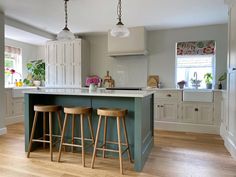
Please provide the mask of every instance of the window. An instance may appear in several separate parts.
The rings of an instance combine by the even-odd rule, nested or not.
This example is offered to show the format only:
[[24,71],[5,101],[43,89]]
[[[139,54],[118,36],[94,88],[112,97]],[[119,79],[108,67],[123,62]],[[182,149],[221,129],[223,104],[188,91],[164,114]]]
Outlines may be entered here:
[[5,46],[5,86],[9,86],[13,85],[16,79],[18,79],[16,80],[22,79],[22,64],[21,49],[9,46]]
[[206,84],[204,81],[204,76],[207,72],[208,73],[212,74],[214,81],[215,69],[215,42],[213,41],[202,41],[198,42],[185,42],[177,43],[176,54],[177,52],[176,59],[176,81],[177,83],[183,80],[186,82],[185,87],[189,88],[193,88],[196,86],[196,82],[199,83],[198,86],[200,88],[206,88]]

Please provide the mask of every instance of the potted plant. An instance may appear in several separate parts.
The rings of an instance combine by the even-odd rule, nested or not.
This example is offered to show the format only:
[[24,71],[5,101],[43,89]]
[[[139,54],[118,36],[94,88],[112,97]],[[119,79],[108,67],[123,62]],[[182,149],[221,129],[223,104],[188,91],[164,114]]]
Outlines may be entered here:
[[36,86],[40,86],[42,81],[45,81],[45,62],[44,64],[43,60],[35,60],[33,61],[32,61],[28,63],[27,62],[27,66],[28,74],[27,79],[24,79],[24,83],[27,85],[32,85],[32,83]]
[[177,83],[180,89],[183,89],[186,83],[187,82],[183,80],[181,81],[180,81]]
[[208,89],[212,89],[212,85],[213,77],[211,73],[207,73],[204,75],[204,79],[206,84],[206,88]]
[[227,75],[225,71],[224,75],[223,73],[218,80],[219,84],[218,85],[218,89],[222,89],[222,83],[221,82],[227,79]]

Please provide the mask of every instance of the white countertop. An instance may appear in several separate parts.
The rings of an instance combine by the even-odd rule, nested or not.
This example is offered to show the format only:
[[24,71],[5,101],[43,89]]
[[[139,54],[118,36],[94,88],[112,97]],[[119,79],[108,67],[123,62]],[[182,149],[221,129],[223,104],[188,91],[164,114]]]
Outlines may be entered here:
[[52,88],[38,88],[40,89],[27,90],[23,92],[26,93],[33,94],[37,94],[60,95],[70,95],[89,96],[95,96],[114,97],[146,97],[156,92],[151,90],[138,91],[116,90],[112,90],[98,89],[95,91],[90,92],[88,88],[76,88],[78,89],[72,88],[73,89],[69,88],[58,89]]

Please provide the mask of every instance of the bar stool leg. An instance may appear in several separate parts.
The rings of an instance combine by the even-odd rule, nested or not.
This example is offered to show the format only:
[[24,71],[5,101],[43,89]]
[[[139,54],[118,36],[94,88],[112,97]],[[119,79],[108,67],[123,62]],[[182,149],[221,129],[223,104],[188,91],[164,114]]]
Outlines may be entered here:
[[93,154],[92,158],[91,167],[92,169],[94,166],[95,159],[97,148],[96,150],[97,147],[99,135],[101,125],[101,121],[102,117],[100,114],[99,118],[97,130],[95,142]]
[[36,124],[38,116],[38,112],[35,112],[33,124],[31,132],[30,140],[28,148],[27,158],[29,158],[32,145],[32,141],[33,139],[36,126]]
[[88,122],[90,130],[91,138],[92,138],[92,142],[94,145],[94,132],[92,127],[91,114],[90,112],[88,115]]
[[119,154],[120,168],[120,173],[123,174],[123,170],[122,159],[122,149],[120,148],[122,148],[121,144],[121,140],[120,127],[120,119],[121,118],[117,117],[117,128],[118,140]]
[[[74,144],[74,136],[75,122],[75,116],[73,113],[72,118],[72,134],[71,132],[72,140],[72,144]],[[74,148],[72,145],[71,149],[72,153],[74,152]]]
[[[43,139],[45,142],[46,138],[46,114],[47,113],[43,112]],[[43,147],[45,150],[45,146],[46,144],[44,141],[43,143]]]
[[82,150],[82,164],[84,168],[85,164],[85,159],[84,144],[84,114],[81,114],[80,117],[81,131],[81,144],[82,148],[81,146]]
[[62,132],[62,128],[61,119],[61,115],[59,110],[57,113],[57,115],[58,123],[60,131],[61,134]]
[[68,114],[65,114],[65,117],[62,131],[61,139],[59,151],[58,157],[57,161],[59,162],[60,161],[62,148],[64,141],[65,131],[67,123],[68,118]]
[[131,158],[131,156],[129,144],[128,138],[126,125],[125,118],[126,117],[122,117],[122,122],[124,131],[125,141],[126,145],[128,149],[127,148],[128,153],[128,157],[130,162],[132,163],[133,162]]
[[53,161],[53,150],[52,147],[53,149],[52,145],[53,147],[52,138],[52,114],[53,113],[49,112],[49,127],[50,141],[50,149],[51,161]]
[[104,125],[104,129],[103,142],[103,158],[105,158],[105,154],[106,142],[107,126],[107,118],[105,115]]

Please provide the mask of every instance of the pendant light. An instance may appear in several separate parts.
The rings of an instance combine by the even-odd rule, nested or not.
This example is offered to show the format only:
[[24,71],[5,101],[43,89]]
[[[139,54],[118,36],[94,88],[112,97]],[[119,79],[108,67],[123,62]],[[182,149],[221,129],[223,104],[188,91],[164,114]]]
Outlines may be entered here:
[[118,18],[117,19],[119,20],[115,27],[111,30],[110,34],[112,35],[110,36],[117,37],[121,38],[128,37],[130,33],[128,29],[128,28],[125,27],[121,20],[122,13],[121,0],[118,0],[117,11]]
[[70,0],[63,0],[65,1],[64,5],[65,13],[65,26],[63,30],[57,35],[57,40],[71,40],[75,39],[75,37],[73,33],[71,32],[67,26],[68,19],[67,8],[67,2]]

